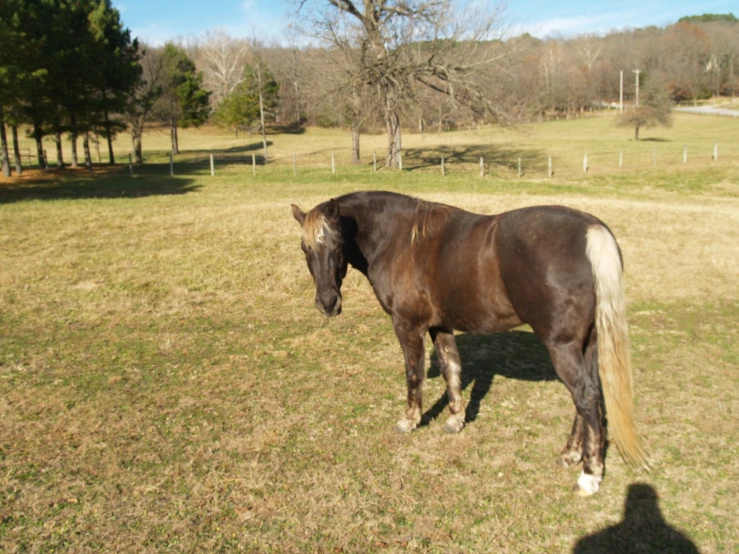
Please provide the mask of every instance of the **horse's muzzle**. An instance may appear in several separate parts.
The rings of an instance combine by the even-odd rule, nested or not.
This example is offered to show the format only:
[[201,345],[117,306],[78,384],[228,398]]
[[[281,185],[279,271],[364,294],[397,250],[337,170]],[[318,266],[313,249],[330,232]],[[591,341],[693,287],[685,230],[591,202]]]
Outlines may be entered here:
[[315,299],[316,308],[324,315],[328,317],[336,316],[340,314],[342,309],[342,300],[340,294],[333,294],[327,297],[316,295],[316,301]]

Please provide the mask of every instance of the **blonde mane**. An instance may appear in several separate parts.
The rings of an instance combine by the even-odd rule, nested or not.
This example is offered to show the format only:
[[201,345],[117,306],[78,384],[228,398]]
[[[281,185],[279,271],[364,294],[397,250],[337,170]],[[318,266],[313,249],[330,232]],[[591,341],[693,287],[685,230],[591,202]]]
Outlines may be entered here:
[[303,225],[303,240],[306,247],[310,250],[315,251],[320,245],[324,243],[327,238],[334,238],[338,231],[330,225],[328,220],[324,214],[317,210],[312,210],[306,216]]

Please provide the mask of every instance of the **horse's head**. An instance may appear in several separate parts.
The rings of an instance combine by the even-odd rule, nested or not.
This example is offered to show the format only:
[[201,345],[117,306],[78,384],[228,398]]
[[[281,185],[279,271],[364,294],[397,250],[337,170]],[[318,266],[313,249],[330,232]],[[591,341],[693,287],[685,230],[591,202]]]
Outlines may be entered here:
[[293,215],[303,229],[303,235],[301,247],[305,254],[308,267],[316,287],[316,295],[315,299],[316,307],[325,315],[330,317],[340,314],[342,301],[341,292],[341,285],[347,271],[347,261],[345,255],[342,228],[339,207],[336,201],[332,199],[328,202],[321,204],[306,214],[297,205],[292,205]]

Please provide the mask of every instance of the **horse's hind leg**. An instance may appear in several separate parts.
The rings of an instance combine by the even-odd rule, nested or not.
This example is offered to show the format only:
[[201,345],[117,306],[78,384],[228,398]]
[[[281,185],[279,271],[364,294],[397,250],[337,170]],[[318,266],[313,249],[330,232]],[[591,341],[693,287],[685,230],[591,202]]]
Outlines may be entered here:
[[[583,455],[584,427],[583,422],[583,418],[576,409],[575,416],[570,437],[560,454],[558,462],[565,467],[573,467],[577,465],[582,461]],[[586,370],[589,371],[591,378],[598,382],[597,338],[593,329],[584,354],[584,362]]]
[[424,343],[425,330],[420,330],[414,327],[410,327],[394,319],[394,326],[396,334],[403,350],[406,370],[407,386],[407,405],[404,418],[398,421],[395,427],[396,432],[407,433],[414,429],[420,424],[422,416],[422,388],[425,375],[424,360],[425,356]]
[[465,408],[461,390],[461,362],[453,332],[439,329],[432,329],[431,334],[440,364],[442,374],[447,386],[450,414],[444,426],[444,431],[451,433],[459,433],[465,426]]
[[601,418],[599,381],[593,375],[585,361],[581,346],[576,341],[572,342],[548,345],[554,366],[558,374],[571,393],[577,410],[577,415],[573,431],[577,432],[577,418],[581,419],[581,432],[583,470],[577,482],[577,492],[583,495],[590,495],[597,492],[604,473],[603,452],[603,431]]
[[561,452],[558,461],[564,467],[573,467],[577,465],[582,461],[583,451],[583,417],[576,411],[571,434],[565,446]]

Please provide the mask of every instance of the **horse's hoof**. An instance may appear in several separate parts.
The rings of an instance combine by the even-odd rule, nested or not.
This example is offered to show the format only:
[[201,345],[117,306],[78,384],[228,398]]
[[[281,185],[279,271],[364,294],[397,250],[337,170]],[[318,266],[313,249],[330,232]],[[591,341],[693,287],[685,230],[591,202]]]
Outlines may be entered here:
[[444,432],[451,434],[456,434],[462,431],[465,424],[464,420],[461,420],[456,418],[450,417],[445,423],[443,427]]
[[598,492],[601,479],[592,475],[589,475],[582,472],[579,477],[575,486],[574,492],[581,497],[586,497],[591,496]]
[[404,419],[397,422],[394,428],[395,433],[406,434],[412,432],[416,427],[418,425],[409,420]]

